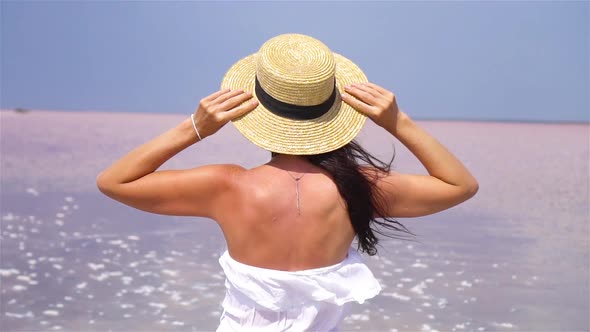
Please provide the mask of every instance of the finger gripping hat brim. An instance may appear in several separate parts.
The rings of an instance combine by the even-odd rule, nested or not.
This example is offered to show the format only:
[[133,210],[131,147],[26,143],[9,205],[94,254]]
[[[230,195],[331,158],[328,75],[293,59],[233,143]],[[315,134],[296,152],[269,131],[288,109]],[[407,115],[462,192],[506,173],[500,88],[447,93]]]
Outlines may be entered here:
[[[288,59],[294,54],[279,54],[282,50],[278,50],[279,61],[286,60],[290,62],[277,69],[275,63],[273,68],[259,67],[268,65],[259,60],[268,61],[268,49],[263,50],[264,44],[261,51],[241,59],[230,68],[224,77],[221,86],[222,88],[239,89],[250,92],[258,99],[255,88],[258,71],[258,79],[272,85],[268,90],[274,89],[274,97],[282,101],[293,101],[298,104],[304,104],[308,101],[313,105],[318,104],[315,93],[321,94],[322,99],[327,94],[320,88],[315,88],[323,78],[319,76],[325,72],[335,77],[335,97],[332,106],[321,116],[311,119],[294,119],[276,114],[260,103],[257,108],[243,116],[232,120],[235,127],[249,140],[259,147],[276,153],[296,155],[308,155],[319,154],[335,150],[349,143],[360,131],[365,122],[366,117],[341,100],[340,96],[345,86],[355,83],[367,82],[366,76],[354,63],[341,55],[330,52],[319,52],[320,56],[333,57],[329,59],[316,59],[318,54],[312,54],[311,59]],[[306,61],[318,61],[321,73],[296,72],[293,67],[308,65]],[[271,39],[283,38],[292,42],[300,42],[301,37],[312,38],[300,35],[282,35]],[[326,80],[327,84],[334,86],[334,79]],[[274,73],[267,74],[268,71],[274,71],[277,77],[269,77]],[[333,61],[333,69],[322,68],[328,66]],[[299,60],[304,64],[293,63]],[[258,59],[264,55],[265,59]],[[283,80],[283,76],[288,76]]]

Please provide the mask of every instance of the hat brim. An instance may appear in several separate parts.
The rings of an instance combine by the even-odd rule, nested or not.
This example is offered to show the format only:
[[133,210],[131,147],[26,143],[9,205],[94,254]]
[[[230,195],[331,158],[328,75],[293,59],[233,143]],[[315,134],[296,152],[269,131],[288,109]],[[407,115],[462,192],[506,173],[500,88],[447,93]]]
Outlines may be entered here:
[[[349,143],[360,131],[366,120],[366,116],[360,113],[350,106],[342,101],[340,96],[345,86],[355,83],[367,82],[367,78],[357,65],[348,59],[334,52],[335,64],[335,79],[338,92],[334,104],[328,112],[317,118],[309,120],[295,120],[279,116],[266,109],[261,103],[257,108],[241,117],[234,119],[233,124],[246,138],[256,145],[266,150],[282,154],[299,155],[310,155],[319,154],[335,150]],[[222,81],[221,88],[241,89],[252,93],[255,97],[256,53],[239,60],[229,69]]]

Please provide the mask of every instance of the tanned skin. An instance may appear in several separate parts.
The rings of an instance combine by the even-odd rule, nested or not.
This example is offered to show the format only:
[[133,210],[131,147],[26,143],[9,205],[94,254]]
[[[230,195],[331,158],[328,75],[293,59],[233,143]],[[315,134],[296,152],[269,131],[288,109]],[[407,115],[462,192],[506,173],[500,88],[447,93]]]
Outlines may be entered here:
[[[166,215],[205,217],[215,220],[222,229],[232,258],[249,265],[280,270],[293,271],[333,265],[344,260],[355,235],[344,202],[330,176],[301,157],[289,155],[277,155],[267,163],[249,170],[237,165],[210,165],[181,170],[157,170],[161,165],[181,151],[194,145],[197,150],[200,144],[206,144],[197,137],[189,117],[178,125],[129,152],[98,175],[97,186],[105,195],[124,204],[148,212]],[[390,204],[385,212],[389,217],[416,217],[432,214],[452,207],[474,196],[478,189],[478,182],[461,162],[439,142],[420,127],[406,114],[399,110],[395,94],[373,83],[361,83],[345,87],[342,100],[371,119],[407,147],[424,166],[429,174],[419,175],[392,172],[379,180],[377,184]],[[198,131],[203,139],[214,134],[228,122],[254,109],[259,104],[248,91],[224,89],[203,98],[194,114]],[[301,210],[297,210],[294,178],[304,175],[299,184]]]

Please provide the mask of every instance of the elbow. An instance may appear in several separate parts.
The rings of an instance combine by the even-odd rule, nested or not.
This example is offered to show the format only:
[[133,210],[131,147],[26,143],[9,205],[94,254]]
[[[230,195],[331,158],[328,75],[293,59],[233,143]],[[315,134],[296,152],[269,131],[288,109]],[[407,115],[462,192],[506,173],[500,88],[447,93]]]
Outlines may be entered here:
[[104,180],[101,177],[102,174],[99,174],[96,179],[96,185],[100,192],[105,193],[106,187]]
[[466,200],[471,198],[474,196],[475,196],[479,189],[479,183],[473,178],[465,187],[465,198]]
[[99,191],[108,196],[109,192],[111,192],[111,190],[112,186],[102,173],[101,173],[97,176],[96,180],[96,184]]

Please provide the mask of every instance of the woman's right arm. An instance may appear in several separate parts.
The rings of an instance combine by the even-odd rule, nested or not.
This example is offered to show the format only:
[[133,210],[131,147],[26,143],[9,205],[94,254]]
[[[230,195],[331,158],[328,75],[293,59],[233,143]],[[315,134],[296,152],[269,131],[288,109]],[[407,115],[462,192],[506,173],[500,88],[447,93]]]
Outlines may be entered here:
[[440,143],[415,123],[404,113],[399,111],[394,94],[377,85],[370,83],[363,83],[344,88],[346,92],[342,97],[344,101],[362,113],[366,114],[378,125],[382,127],[394,136],[412,152],[428,171],[429,175],[416,175],[393,172],[379,180],[377,184],[386,201],[384,214],[389,217],[415,217],[435,213],[452,207],[474,196],[478,189],[478,182],[461,162]]

